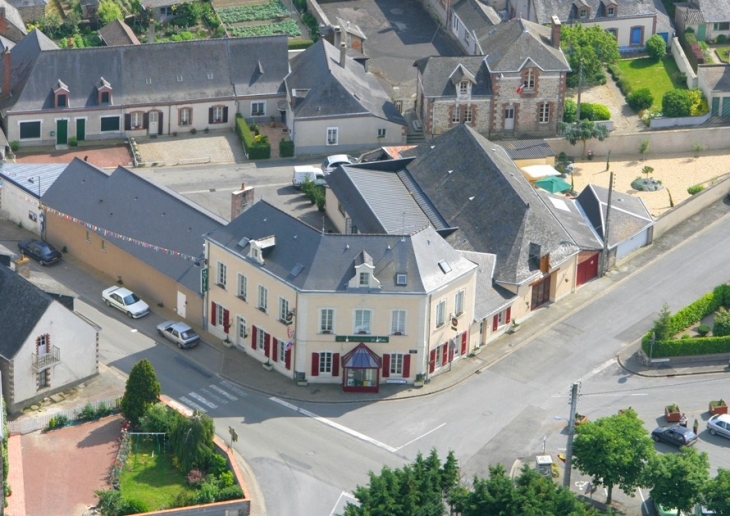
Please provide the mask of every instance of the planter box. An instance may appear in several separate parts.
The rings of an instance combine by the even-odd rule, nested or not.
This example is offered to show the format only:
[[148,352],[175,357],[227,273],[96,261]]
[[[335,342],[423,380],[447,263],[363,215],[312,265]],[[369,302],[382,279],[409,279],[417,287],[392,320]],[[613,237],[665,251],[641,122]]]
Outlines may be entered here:
[[229,340],[228,341],[224,340],[222,342],[224,346],[228,348],[232,348],[234,346],[234,342]]
[[415,381],[413,385],[415,389],[416,388],[422,388],[424,385],[424,381]]
[[711,414],[711,415],[722,414],[727,414],[728,412],[728,408],[727,404],[720,405],[714,406],[711,403],[709,406],[709,410]]
[[301,387],[305,387],[308,386],[308,382],[305,380],[298,380],[297,383],[297,385]]
[[665,407],[665,417],[668,422],[677,422],[677,423],[681,421],[681,412],[679,409],[675,412],[671,412],[669,411],[669,407]]
[[265,370],[270,371],[274,370],[273,369],[273,364],[263,363],[262,366]]

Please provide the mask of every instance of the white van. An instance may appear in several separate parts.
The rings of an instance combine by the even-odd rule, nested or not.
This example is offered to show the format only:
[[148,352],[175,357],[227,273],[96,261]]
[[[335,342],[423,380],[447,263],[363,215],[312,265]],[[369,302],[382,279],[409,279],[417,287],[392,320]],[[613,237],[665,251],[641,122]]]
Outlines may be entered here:
[[315,185],[320,186],[326,185],[326,182],[324,174],[320,169],[314,166],[304,165],[300,166],[295,166],[293,174],[292,183],[295,188],[300,189],[302,184],[307,180],[314,182]]

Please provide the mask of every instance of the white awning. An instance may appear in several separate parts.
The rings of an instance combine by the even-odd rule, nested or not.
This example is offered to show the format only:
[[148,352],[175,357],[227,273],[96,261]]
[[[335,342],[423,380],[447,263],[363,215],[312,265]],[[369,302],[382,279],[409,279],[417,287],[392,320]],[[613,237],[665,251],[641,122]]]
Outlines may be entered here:
[[560,176],[561,174],[555,168],[550,165],[532,165],[530,166],[522,167],[521,170],[529,180],[536,180],[544,177],[553,176]]

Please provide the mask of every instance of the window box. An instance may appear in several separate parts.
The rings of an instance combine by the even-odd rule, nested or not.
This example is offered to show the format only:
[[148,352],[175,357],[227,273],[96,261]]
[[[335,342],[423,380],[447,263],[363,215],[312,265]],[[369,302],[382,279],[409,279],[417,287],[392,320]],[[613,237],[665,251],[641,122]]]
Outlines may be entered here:
[[257,307],[261,312],[266,313],[267,311],[265,307]]
[[393,332],[392,335],[395,336],[401,336],[405,335],[404,332],[396,331],[398,332]]
[[332,334],[332,331],[328,330],[323,330],[319,333],[322,334]]
[[240,299],[245,302],[246,301],[246,297],[245,296],[237,295],[236,297]]
[[366,335],[370,334],[366,331],[360,331],[356,333],[359,335]]

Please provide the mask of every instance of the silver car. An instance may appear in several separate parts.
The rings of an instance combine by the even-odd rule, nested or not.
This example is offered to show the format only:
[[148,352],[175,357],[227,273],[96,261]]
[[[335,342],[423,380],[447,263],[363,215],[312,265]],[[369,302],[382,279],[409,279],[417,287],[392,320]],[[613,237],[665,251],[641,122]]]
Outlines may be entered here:
[[707,429],[711,435],[719,435],[726,438],[730,438],[730,415],[724,414],[716,414],[709,419],[707,423]]
[[180,348],[187,348],[195,346],[200,339],[199,335],[188,325],[182,322],[170,321],[165,321],[157,326],[158,333],[176,344]]

